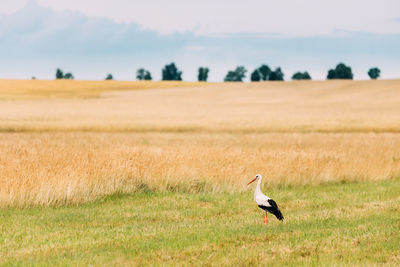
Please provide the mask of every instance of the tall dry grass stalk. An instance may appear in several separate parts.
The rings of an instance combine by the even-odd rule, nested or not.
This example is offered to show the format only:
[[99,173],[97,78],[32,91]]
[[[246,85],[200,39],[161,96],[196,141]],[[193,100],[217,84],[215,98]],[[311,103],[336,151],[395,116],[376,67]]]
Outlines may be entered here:
[[303,184],[345,180],[376,180],[400,176],[400,136],[396,134],[210,134],[179,134],[55,133],[15,133],[17,134],[0,134],[0,206],[20,206],[28,204],[50,205],[54,204],[73,203],[91,200],[103,195],[141,190],[164,190],[193,192],[204,191],[227,192],[248,190],[246,183],[255,173],[264,174],[266,186],[274,186],[280,184]]
[[317,183],[329,181],[386,179],[400,176],[400,81],[348,81],[233,84],[215,84],[207,87],[202,83],[139,83],[60,81],[4,81],[0,82],[0,141],[0,206],[47,205],[88,201],[103,195],[140,190],[221,191],[237,191],[248,190],[244,183],[255,173],[264,173],[266,185]]

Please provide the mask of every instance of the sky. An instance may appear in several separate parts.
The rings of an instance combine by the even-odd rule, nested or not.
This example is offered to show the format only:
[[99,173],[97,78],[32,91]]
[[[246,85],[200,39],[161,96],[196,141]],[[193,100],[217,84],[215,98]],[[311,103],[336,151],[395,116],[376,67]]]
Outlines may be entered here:
[[183,72],[183,80],[196,81],[198,66],[210,67],[210,81],[222,81],[226,73],[237,66],[242,65],[248,69],[248,78],[253,70],[262,64],[267,64],[272,68],[281,67],[288,81],[295,71],[308,71],[314,80],[325,79],[328,70],[341,61],[351,66],[356,79],[368,79],[367,72],[370,67],[378,66],[382,71],[382,78],[400,78],[400,0],[371,0],[283,0],[279,1],[261,0],[213,0],[194,1],[188,0],[148,0],[144,1],[128,0],[0,0],[0,78],[23,78],[53,79],[57,67],[73,73],[76,79],[102,80],[110,72],[119,80],[134,80],[136,69],[143,67],[150,70],[155,80],[160,80],[162,66],[173,61]]

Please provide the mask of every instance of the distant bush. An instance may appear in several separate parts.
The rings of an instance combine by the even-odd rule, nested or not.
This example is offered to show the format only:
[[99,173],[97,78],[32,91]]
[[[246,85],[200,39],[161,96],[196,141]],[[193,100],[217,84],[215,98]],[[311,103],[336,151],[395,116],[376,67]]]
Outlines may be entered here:
[[56,71],[56,76],[55,74],[56,78],[57,79],[64,79],[64,75],[62,70],[58,68]]
[[270,77],[271,70],[268,65],[263,64],[258,68],[253,71],[250,77],[250,79],[252,82],[263,81],[269,80],[269,75]]
[[284,73],[282,71],[280,67],[279,67],[274,70],[276,71],[272,71],[270,72],[268,80],[271,81],[284,81]]
[[242,82],[245,77],[246,77],[246,73],[247,71],[244,66],[239,66],[233,71],[229,71],[226,76],[224,80],[226,82]]
[[269,66],[264,64],[265,65],[262,65],[258,68],[253,71],[250,77],[250,80],[254,82],[259,81],[283,81],[284,79],[284,74],[281,69],[280,67],[276,68],[275,71],[272,71]]
[[150,72],[148,70],[145,74],[144,79],[145,80],[149,81],[152,80],[152,77]]
[[335,67],[337,68],[333,69],[330,69],[328,72],[327,79],[353,79],[353,75],[351,67],[344,65],[346,64],[340,63]]
[[381,73],[380,69],[376,67],[369,69],[368,74],[371,79],[378,79],[380,77],[380,73]]
[[67,73],[64,75],[64,79],[66,79],[73,80],[74,78],[73,74],[71,73]]
[[141,68],[137,70],[136,75],[136,79],[139,80],[152,80],[152,77],[150,72],[149,71],[142,68]]
[[209,68],[205,67],[199,67],[198,72],[198,81],[202,81],[206,82],[208,79]]
[[166,65],[165,66],[162,70],[162,80],[165,81],[182,81],[182,71],[179,71],[174,62],[171,63]]
[[264,81],[269,80],[269,77],[271,73],[271,70],[269,66],[264,64],[262,65],[258,68],[258,70],[260,75],[260,79]]
[[257,69],[253,71],[250,77],[250,80],[253,82],[259,82],[261,80],[261,76],[259,70]]
[[301,72],[297,72],[293,74],[292,79],[293,80],[311,80],[311,77],[307,71],[303,73]]
[[64,74],[62,70],[58,68],[56,71],[56,79],[70,79],[70,80],[74,79],[74,77],[72,73],[68,73]]
[[113,75],[111,74],[107,74],[106,78],[104,79],[107,80],[113,80]]

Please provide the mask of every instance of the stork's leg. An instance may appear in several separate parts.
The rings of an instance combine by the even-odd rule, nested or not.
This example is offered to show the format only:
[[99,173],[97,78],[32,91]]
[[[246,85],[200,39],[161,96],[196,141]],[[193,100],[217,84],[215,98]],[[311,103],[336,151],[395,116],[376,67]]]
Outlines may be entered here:
[[266,224],[266,218],[264,212],[263,213],[263,224]]
[[267,217],[268,213],[266,211],[265,213],[265,224],[267,224]]

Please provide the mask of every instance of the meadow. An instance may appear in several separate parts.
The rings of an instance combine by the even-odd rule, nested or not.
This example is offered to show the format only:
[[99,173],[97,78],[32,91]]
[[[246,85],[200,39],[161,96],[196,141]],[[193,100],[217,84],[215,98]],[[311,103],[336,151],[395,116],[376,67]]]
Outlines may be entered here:
[[186,266],[190,265],[225,266],[229,265],[248,266],[260,265],[277,266],[374,266],[378,265],[397,266],[400,260],[399,205],[400,180],[387,180],[375,182],[339,182],[320,185],[265,187],[271,195],[278,199],[286,219],[282,223],[269,216],[268,226],[262,225],[262,216],[253,202],[251,193],[204,193],[190,194],[178,192],[141,192],[136,194],[114,195],[86,204],[55,207],[37,207],[1,210],[0,263],[5,266],[89,266],[116,266],[163,265]]
[[[400,212],[400,80],[356,81],[314,81],[251,83],[232,83],[37,81],[0,80],[0,265],[120,265],[187,264],[228,265],[281,264],[300,265],[397,265],[400,260]],[[257,172],[263,175],[263,191],[278,202],[285,216],[285,221],[281,223],[271,217],[268,227],[263,226],[261,213],[253,202],[253,187],[245,185]]]

